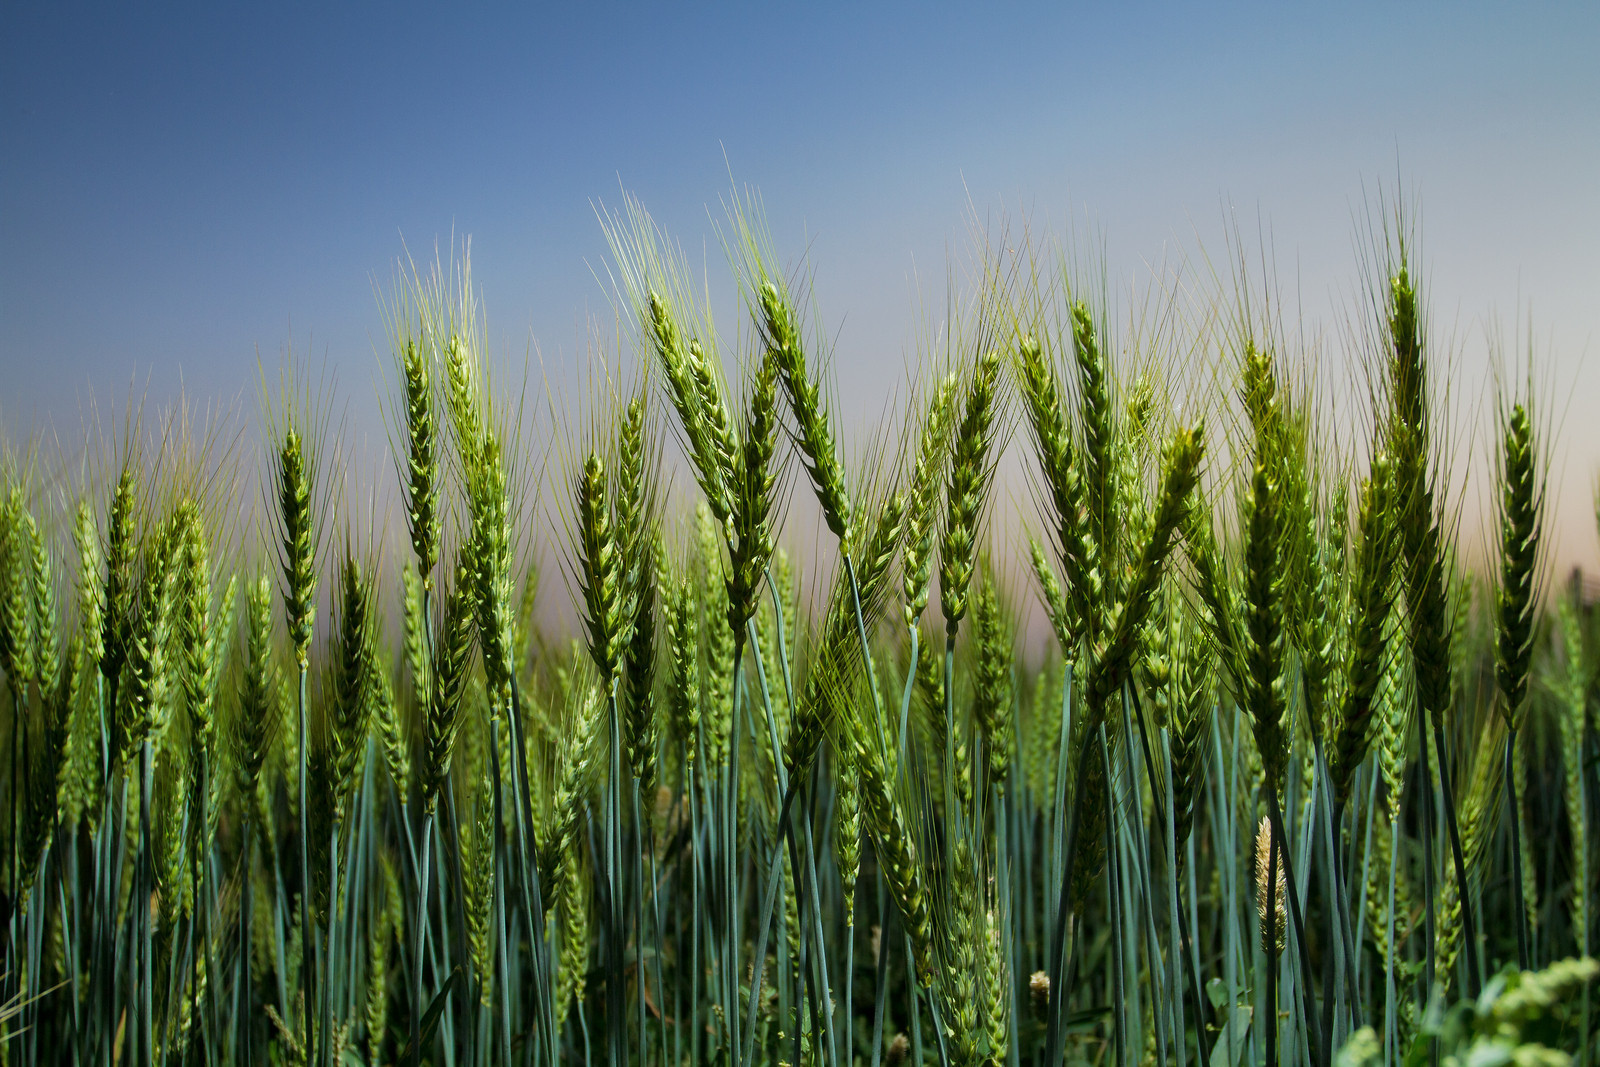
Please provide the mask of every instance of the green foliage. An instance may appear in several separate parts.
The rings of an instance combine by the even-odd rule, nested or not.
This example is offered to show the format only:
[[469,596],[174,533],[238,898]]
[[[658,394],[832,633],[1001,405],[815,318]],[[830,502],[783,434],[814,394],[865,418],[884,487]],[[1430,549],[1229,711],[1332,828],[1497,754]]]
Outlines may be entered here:
[[[1567,1067],[1574,1062],[1569,1045],[1578,1036],[1571,1006],[1573,996],[1593,982],[1600,968],[1592,958],[1562,960],[1539,972],[1519,971],[1508,967],[1492,979],[1475,1001],[1463,1001],[1448,1010],[1429,1017],[1403,1063],[1427,1064],[1433,1056],[1447,1067],[1496,1064],[1515,1064],[1530,1067]],[[1365,1067],[1383,1062],[1383,1045],[1370,1027],[1354,1033],[1338,1055],[1335,1067]]]

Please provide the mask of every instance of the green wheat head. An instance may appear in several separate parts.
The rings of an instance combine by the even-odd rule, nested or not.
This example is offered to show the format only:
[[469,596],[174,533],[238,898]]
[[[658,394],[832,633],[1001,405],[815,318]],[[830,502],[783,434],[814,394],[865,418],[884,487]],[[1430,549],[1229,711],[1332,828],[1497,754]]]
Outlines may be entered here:
[[953,638],[967,610],[969,587],[974,569],[978,523],[986,502],[993,469],[992,457],[1000,360],[998,353],[990,351],[979,359],[964,398],[963,414],[955,430],[951,454],[951,470],[940,547],[940,592],[947,633]]
[[1501,580],[1498,595],[1498,632],[1496,676],[1504,702],[1501,709],[1509,726],[1517,723],[1526,698],[1533,649],[1536,571],[1541,535],[1540,521],[1542,486],[1537,469],[1537,447],[1527,407],[1516,403],[1505,420],[1500,495]]

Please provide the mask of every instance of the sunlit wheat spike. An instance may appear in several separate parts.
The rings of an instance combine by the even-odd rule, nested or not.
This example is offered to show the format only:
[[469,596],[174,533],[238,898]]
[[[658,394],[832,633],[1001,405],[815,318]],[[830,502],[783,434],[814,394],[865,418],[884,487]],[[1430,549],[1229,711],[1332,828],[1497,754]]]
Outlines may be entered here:
[[143,575],[129,647],[127,697],[119,710],[120,762],[125,765],[145,740],[163,730],[170,712],[176,680],[171,650],[178,583],[176,539],[170,519],[152,538],[143,555]]
[[1284,445],[1282,438],[1285,428],[1275,365],[1271,351],[1258,347],[1254,339],[1246,339],[1240,373],[1240,398],[1250,421],[1250,427],[1255,440],[1263,443],[1268,453],[1275,461],[1281,458],[1280,451]]
[[1448,702],[1450,656],[1443,551],[1435,498],[1425,336],[1419,298],[1407,266],[1403,262],[1389,282],[1388,330],[1391,451],[1395,459],[1395,508],[1404,556],[1408,601],[1412,618],[1409,634],[1415,664],[1417,692],[1423,709],[1441,713]]
[[1012,676],[1014,653],[1010,625],[1003,612],[993,572],[986,563],[977,595],[975,615],[977,645],[977,660],[974,670],[974,716],[981,734],[990,779],[1001,790],[1009,773],[1012,754]]
[[[801,913],[796,887],[795,864],[786,853],[783,860],[783,882],[784,886],[783,919],[785,946],[789,954],[789,983],[796,986],[803,980],[800,964],[800,952],[803,938]],[[789,1031],[798,1033],[800,1052],[799,1059],[803,1062],[814,1054],[815,1035],[808,1021],[804,1019],[799,1005],[793,1005],[785,1024]]]
[[52,553],[44,535],[31,513],[22,512],[22,526],[25,531],[26,556],[21,560],[31,618],[28,626],[32,636],[32,670],[41,686],[47,689],[55,685],[61,665],[59,622],[56,612],[54,566]]
[[413,338],[407,338],[399,354],[405,394],[404,402],[407,452],[403,460],[408,526],[418,571],[424,583],[431,586],[433,570],[437,562],[440,530],[439,503],[440,478],[435,403],[431,355]]
[[946,622],[947,633],[954,636],[967,609],[969,585],[973,571],[978,521],[985,506],[993,470],[992,450],[997,402],[996,390],[1000,360],[998,353],[991,351],[980,358],[965,398],[963,414],[953,437],[950,479],[940,547],[940,578],[941,606]]
[[618,466],[616,504],[618,535],[623,545],[623,555],[628,566],[628,586],[631,594],[647,579],[654,581],[653,571],[643,565],[651,562],[638,555],[640,545],[654,536],[649,520],[655,504],[655,470],[649,465],[653,457],[648,431],[644,396],[638,395],[631,398],[626,406],[618,428],[617,443]]
[[211,546],[202,512],[194,501],[183,501],[176,516],[178,548],[177,631],[179,650],[178,671],[188,715],[195,806],[204,814],[204,821],[196,819],[192,828],[200,852],[209,851],[221,812],[216,737],[218,690],[236,600],[237,580],[229,576],[219,605],[213,609]]
[[564,1021],[575,1001],[581,1001],[585,996],[590,948],[590,911],[588,875],[578,850],[571,848],[561,851],[560,872],[555,883],[559,888],[556,910],[560,933],[556,1001],[557,1019]]
[[471,347],[455,330],[455,324],[451,324],[448,338],[435,339],[436,344],[443,340],[443,360],[446,372],[446,397],[456,448],[465,471],[471,472],[477,461],[476,453],[482,440],[482,415],[477,378],[478,371]]
[[536,609],[539,603],[541,570],[537,557],[531,556],[525,561],[521,577],[520,591],[517,597],[514,615],[512,646],[514,670],[520,671],[532,661],[537,629]]
[[735,509],[730,525],[735,536],[730,542],[730,573],[728,581],[729,627],[742,641],[744,628],[754,613],[754,602],[773,549],[771,522],[776,500],[777,473],[773,466],[776,429],[777,365],[770,352],[757,367],[743,427],[743,444],[734,473]]
[[855,566],[857,577],[857,595],[861,602],[863,612],[876,616],[887,590],[885,582],[894,558],[900,546],[905,512],[904,496],[896,492],[884,502],[857,551]]
[[1197,592],[1204,606],[1228,683],[1237,691],[1241,689],[1247,670],[1244,660],[1246,637],[1244,620],[1236,591],[1229,580],[1225,562],[1217,543],[1211,514],[1206,507],[1191,508],[1184,532],[1188,554],[1196,573]]
[[219,665],[217,654],[218,629],[212,617],[212,567],[209,542],[199,507],[192,501],[185,501],[180,506],[176,517],[179,555],[177,626],[182,659],[180,672],[195,750],[210,755],[214,746],[214,688]]
[[678,414],[698,482],[713,513],[720,523],[727,523],[733,507],[730,464],[724,458],[732,453],[730,444],[719,439],[710,415],[703,407],[704,399],[692,363],[690,347],[683,338],[673,312],[663,297],[651,291],[647,299],[647,327],[657,358],[665,373],[671,399]]
[[689,372],[712,453],[717,463],[723,485],[730,487],[738,481],[739,446],[727,404],[723,397],[717,373],[700,339],[692,337],[687,346],[687,358]]
[[376,624],[371,582],[351,548],[347,546],[341,566],[338,608],[334,696],[328,741],[332,758],[333,792],[340,814],[353,785],[360,760],[365,750],[368,730],[377,698],[375,690],[379,683],[372,631]]
[[1426,709],[1443,710],[1448,705],[1450,677],[1450,623],[1443,572],[1445,564],[1438,525],[1431,519],[1423,520],[1414,514],[1403,520],[1409,527],[1426,523],[1414,545],[1414,552],[1408,555],[1406,570],[1410,584],[1408,599],[1412,616],[1411,635],[1419,698]]
[[797,440],[803,460],[829,529],[842,542],[846,541],[852,517],[851,504],[827,409],[823,402],[820,386],[812,379],[793,307],[776,285],[769,281],[760,286],[757,296],[760,307],[763,338],[779,373],[798,429]]
[[856,907],[855,890],[861,866],[861,848],[863,829],[860,799],[859,773],[850,746],[841,746],[835,754],[836,785],[835,816],[833,837],[846,925],[853,925]]
[[[1475,894],[1482,892],[1478,880],[1501,803],[1501,755],[1504,749],[1505,723],[1499,717],[1486,717],[1477,737],[1470,739],[1470,752],[1464,790],[1458,799],[1463,851],[1468,861],[1469,892]],[[1463,925],[1460,914],[1465,896],[1453,876],[1453,867],[1447,865],[1441,887],[1438,956],[1440,975],[1454,975],[1457,955],[1462,945]]]
[[25,503],[22,487],[14,485],[3,503],[0,530],[0,613],[0,668],[4,669],[16,700],[23,701],[35,676],[36,633],[35,626],[33,568],[38,529]]
[[254,797],[264,763],[273,740],[274,729],[281,716],[281,682],[273,651],[272,589],[268,575],[262,574],[247,584],[245,603],[245,624],[244,663],[235,731],[235,761],[240,793],[247,797]]
[[1090,530],[1079,459],[1062,404],[1061,389],[1052,364],[1039,341],[1030,336],[1019,341],[1016,361],[1018,378],[1034,440],[1035,450],[1054,513],[1055,549],[1068,583],[1067,595],[1052,620],[1068,656],[1073,654],[1078,641],[1098,620],[1102,596],[1102,577],[1096,564],[1095,534]]
[[401,900],[397,874],[386,852],[380,860],[381,877],[377,879],[377,905],[369,919],[367,941],[367,960],[368,974],[366,986],[365,1015],[368,1063],[380,1063],[388,1028],[389,1006],[389,975],[391,947],[404,930],[400,915]]
[[423,599],[424,589],[420,578],[408,568],[402,572],[403,598],[404,645],[405,663],[410,676],[411,687],[418,704],[425,704],[430,688],[429,678],[431,670],[428,648],[428,629],[432,622],[424,614]]
[[369,630],[368,649],[364,657],[364,669],[370,674],[362,689],[371,707],[365,716],[373,723],[386,765],[400,797],[408,797],[411,778],[411,749],[400,707],[396,700],[390,667],[382,649],[380,627],[375,619]]
[[1247,706],[1269,789],[1279,788],[1287,756],[1287,738],[1282,727],[1286,709],[1282,615],[1282,579],[1280,565],[1281,536],[1275,499],[1276,488],[1263,464],[1257,464],[1247,505],[1249,530],[1246,548],[1246,604],[1248,643],[1245,653]]
[[512,616],[512,536],[506,462],[502,440],[489,421],[484,420],[466,476],[471,531],[463,555],[468,568],[484,668],[494,706],[498,708],[506,701],[515,667],[512,656],[514,622]]
[[952,1063],[981,1064],[980,1042],[986,1035],[980,1023],[980,975],[986,950],[981,910],[982,890],[977,883],[978,875],[970,841],[964,837],[954,845],[952,860],[946,873],[946,893],[941,897],[935,923],[942,928],[942,949],[936,993],[944,1002],[943,1012]]
[[283,599],[291,644],[298,664],[303,671],[308,664],[314,619],[317,576],[315,569],[315,536],[312,526],[313,465],[308,458],[304,436],[292,422],[286,429],[278,457],[278,491]]
[[131,610],[135,587],[134,570],[137,552],[136,479],[131,467],[124,464],[108,507],[104,596],[105,612],[103,626],[101,672],[108,682],[115,683],[127,659],[130,634]]
[[65,817],[62,776],[70,759],[71,717],[79,699],[84,660],[75,637],[57,671],[45,680],[42,690],[41,715],[37,761],[30,770],[29,789],[22,814],[23,895],[33,884],[43,852],[53,832]]
[[1071,614],[1053,566],[1047,558],[1044,549],[1037,540],[1030,537],[1030,561],[1039,585],[1040,595],[1049,623],[1063,652],[1069,654],[1076,648],[1077,641],[1071,629]]
[[924,871],[900,804],[895,796],[890,771],[876,745],[867,734],[870,729],[854,724],[850,736],[860,773],[863,811],[890,893],[912,942],[918,977],[925,985],[932,981],[934,961],[933,920],[926,888]]
[[625,638],[621,599],[621,568],[620,549],[612,529],[611,496],[605,465],[597,451],[589,451],[576,482],[579,552],[589,650],[600,676],[608,688],[620,668],[622,647]]
[[1384,782],[1388,816],[1392,822],[1399,818],[1405,781],[1414,697],[1408,663],[1403,614],[1396,595],[1398,583],[1392,580],[1387,583],[1387,594],[1390,598],[1382,627],[1381,669],[1374,694],[1374,714],[1377,718],[1379,770]]
[[489,776],[489,764],[484,760],[473,795],[472,818],[462,820],[461,829],[462,871],[467,950],[478,985],[480,1004],[488,1008],[493,994],[490,919],[495,883],[494,861],[495,835],[493,815],[493,791],[498,785]]
[[1192,496],[1199,477],[1204,451],[1203,430],[1198,427],[1175,432],[1164,450],[1163,479],[1149,534],[1137,557],[1124,600],[1118,609],[1091,682],[1097,701],[1112,692],[1126,676],[1139,635],[1151,610],[1174,538],[1188,520]]
[[655,537],[647,535],[634,541],[634,558],[628,566],[633,610],[625,659],[628,693],[624,708],[624,730],[628,764],[634,776],[639,778],[644,796],[653,795],[656,767],[655,755],[658,727],[655,698],[657,621],[659,609],[657,593],[655,557],[661,550]]
[[[1569,905],[1579,950],[1586,950],[1591,943],[1590,920],[1592,912],[1592,860],[1590,854],[1590,824],[1587,812],[1590,784],[1584,777],[1586,735],[1589,722],[1590,693],[1594,684],[1594,672],[1585,654],[1586,640],[1579,597],[1568,592],[1557,603],[1556,620],[1564,668],[1556,678],[1559,706],[1557,714],[1562,760],[1562,794],[1572,846],[1572,882]],[[1477,762],[1493,765],[1492,753],[1505,747],[1493,731],[1485,731],[1491,735],[1480,740],[1474,767],[1476,780]],[[1465,805],[1463,811],[1463,847],[1469,849]],[[1490,775],[1482,788],[1486,796],[1496,780]],[[1479,804],[1476,813],[1481,817],[1488,801]],[[1484,821],[1480,818],[1473,829],[1481,829]],[[1469,804],[1474,798],[1474,793],[1469,793]]]
[[[1440,474],[1435,461],[1435,444],[1430,423],[1426,341],[1419,298],[1408,274],[1403,244],[1399,269],[1390,279],[1388,305],[1390,451],[1395,455],[1398,525],[1401,535],[1414,681],[1424,732],[1430,732],[1437,758],[1431,760],[1427,746],[1419,753],[1424,767],[1437,766],[1445,802],[1442,806],[1444,831],[1458,882],[1466,881],[1465,859],[1456,811],[1454,781],[1457,769],[1445,739],[1455,720],[1451,698],[1453,629],[1447,589],[1450,549],[1444,540],[1443,518],[1436,495]],[[1476,992],[1479,985],[1476,909],[1468,899],[1463,906],[1469,992]],[[1431,875],[1425,901],[1428,930],[1435,931],[1435,902]],[[1422,829],[1425,841],[1432,837],[1431,819],[1424,818]],[[1437,973],[1430,965],[1427,978],[1431,987]]]
[[1139,638],[1137,670],[1142,675],[1149,694],[1149,705],[1157,727],[1171,726],[1174,698],[1174,655],[1177,642],[1174,632],[1176,623],[1167,582],[1153,599],[1151,611]]
[[934,388],[923,417],[918,448],[907,493],[903,579],[904,593],[903,618],[908,627],[915,627],[927,605],[931,572],[931,562],[938,492],[943,484],[948,451],[950,422],[958,383],[955,373],[949,373]]
[[[1215,706],[1215,648],[1186,613],[1175,629],[1174,669],[1170,743],[1172,768],[1174,839],[1180,847],[1189,836],[1199,797],[1203,788],[1210,726]],[[1177,858],[1180,864],[1186,863],[1186,853],[1180,848]]]
[[735,636],[729,624],[730,613],[727,583],[728,564],[723,555],[725,540],[708,504],[700,500],[695,513],[695,537],[699,558],[695,591],[705,649],[701,670],[702,687],[702,722],[705,728],[705,754],[711,764],[721,765],[732,724],[733,698],[733,667]]
[[1079,300],[1071,308],[1074,357],[1077,365],[1080,400],[1080,421],[1084,438],[1084,464],[1086,475],[1085,512],[1094,543],[1105,558],[1116,559],[1116,547],[1112,535],[1115,519],[1110,514],[1116,428],[1107,381],[1107,368],[1098,333],[1088,306]]
[[1427,439],[1426,427],[1429,415],[1427,397],[1428,387],[1422,328],[1418,296],[1407,266],[1403,262],[1389,281],[1388,333],[1391,345],[1389,370],[1394,414],[1399,421],[1419,431],[1417,442],[1424,446]]
[[982,1016],[988,1042],[986,1063],[998,1064],[1007,1061],[1013,1024],[1009,993],[1012,979],[1009,958],[1002,922],[992,906],[985,912],[981,982]]
[[78,613],[78,629],[82,642],[83,653],[98,671],[104,652],[104,622],[106,609],[102,576],[103,561],[99,530],[93,507],[87,498],[80,499],[75,515],[73,538],[78,553],[76,586]]
[[567,732],[561,742],[555,784],[550,801],[551,820],[544,840],[539,843],[540,885],[549,885],[557,895],[566,891],[561,878],[572,869],[563,867],[564,858],[577,850],[576,837],[583,817],[597,763],[596,747],[606,706],[605,697],[590,681],[571,695]]
[[1329,699],[1335,689],[1336,633],[1334,598],[1336,579],[1331,573],[1331,560],[1325,548],[1319,524],[1320,505],[1311,472],[1313,462],[1306,452],[1302,434],[1298,434],[1284,466],[1298,473],[1285,479],[1296,487],[1287,505],[1288,541],[1286,552],[1291,585],[1288,612],[1294,642],[1300,651],[1302,680],[1309,722],[1318,737],[1326,737],[1338,728],[1339,709]]
[[1537,468],[1538,448],[1527,407],[1518,402],[1505,419],[1501,470],[1500,501],[1501,578],[1498,593],[1497,682],[1504,699],[1500,709],[1508,724],[1516,724],[1524,703],[1533,648],[1536,566],[1541,538],[1542,482]]
[[450,768],[473,649],[474,630],[470,589],[464,569],[458,564],[455,583],[446,596],[443,631],[435,649],[431,676],[432,684],[426,708],[420,777],[425,809],[432,810]]
[[700,709],[700,626],[692,584],[687,578],[679,577],[663,589],[662,598],[665,603],[667,654],[670,661],[668,709],[674,735],[686,745],[686,759],[692,764],[696,757]]
[[1370,738],[1373,707],[1383,669],[1385,626],[1391,609],[1389,599],[1398,545],[1392,534],[1390,508],[1392,487],[1389,461],[1382,454],[1374,459],[1370,476],[1362,487],[1356,572],[1354,624],[1351,633],[1345,697],[1339,727],[1329,754],[1336,797],[1346,798],[1356,770],[1365,757]]

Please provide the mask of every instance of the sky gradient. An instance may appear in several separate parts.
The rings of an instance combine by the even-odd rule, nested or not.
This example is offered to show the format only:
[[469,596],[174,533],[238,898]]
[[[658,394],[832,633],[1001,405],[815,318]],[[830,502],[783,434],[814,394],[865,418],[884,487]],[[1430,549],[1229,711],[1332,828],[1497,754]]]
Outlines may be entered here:
[[375,427],[384,330],[374,293],[388,286],[397,256],[469,235],[494,346],[516,361],[533,351],[554,381],[573,377],[590,316],[608,317],[605,239],[594,210],[629,190],[690,250],[722,263],[710,219],[734,182],[759,189],[780,255],[814,270],[816,305],[834,346],[845,430],[868,423],[900,381],[926,306],[942,304],[947,260],[966,246],[970,218],[1026,220],[1032,229],[1093,234],[1118,285],[1156,265],[1224,254],[1231,207],[1248,246],[1269,242],[1281,286],[1317,325],[1334,332],[1361,285],[1358,258],[1368,210],[1380,189],[1402,191],[1417,210],[1435,325],[1460,349],[1458,388],[1480,394],[1489,380],[1489,324],[1529,324],[1561,425],[1556,452],[1561,561],[1597,569],[1590,489],[1600,464],[1600,368],[1600,6],[1589,4],[1134,5],[949,5],[530,5],[513,17],[489,6],[278,5],[269,14],[232,4],[140,8],[5,4],[0,17],[0,425],[11,440],[36,430],[77,437],[91,396],[114,404],[137,382],[151,394],[256,399],[258,355],[274,367],[288,344],[335,367],[355,425]]

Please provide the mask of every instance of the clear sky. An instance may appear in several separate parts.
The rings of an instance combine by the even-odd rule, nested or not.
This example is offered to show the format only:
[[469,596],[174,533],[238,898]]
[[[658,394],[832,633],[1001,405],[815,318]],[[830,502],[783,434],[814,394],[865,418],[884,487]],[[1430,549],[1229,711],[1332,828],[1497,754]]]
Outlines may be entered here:
[[809,258],[819,310],[836,346],[845,426],[867,423],[901,377],[923,300],[941,301],[947,260],[973,213],[1101,234],[1114,278],[1131,280],[1146,264],[1223,248],[1225,204],[1236,208],[1252,241],[1262,219],[1285,286],[1329,327],[1358,287],[1358,238],[1377,189],[1403,188],[1419,210],[1435,320],[1460,343],[1465,389],[1483,391],[1487,323],[1531,321],[1552,390],[1568,408],[1558,451],[1564,556],[1596,569],[1589,490],[1600,460],[1600,4],[1381,4],[729,5],[372,5],[3,5],[0,20],[0,418],[9,437],[44,428],[74,437],[91,396],[119,401],[136,379],[153,393],[254,398],[258,352],[274,361],[289,343],[334,364],[357,421],[371,419],[382,326],[375,298],[405,246],[421,257],[454,235],[469,235],[494,342],[510,354],[537,349],[553,378],[572,373],[588,316],[606,314],[605,241],[593,209],[628,188],[688,247],[720,259],[707,212],[735,181],[760,190],[781,255]]

